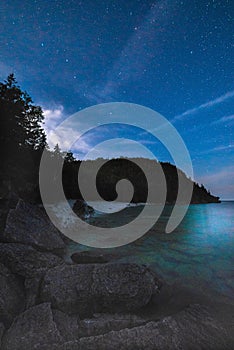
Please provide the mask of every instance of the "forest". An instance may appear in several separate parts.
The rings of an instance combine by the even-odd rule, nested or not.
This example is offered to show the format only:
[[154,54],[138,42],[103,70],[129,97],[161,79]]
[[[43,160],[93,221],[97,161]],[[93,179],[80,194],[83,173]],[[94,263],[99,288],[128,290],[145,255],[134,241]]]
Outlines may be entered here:
[[[53,181],[57,181],[55,171],[57,162],[62,160],[63,164],[62,180],[65,195],[67,199],[82,199],[78,184],[78,174],[81,161],[76,159],[71,151],[63,152],[57,144],[52,151],[48,146],[45,132],[43,128],[44,117],[42,108],[33,104],[31,97],[19,87],[13,74],[10,74],[4,82],[0,83],[0,152],[1,162],[0,185],[0,197],[2,200],[6,199],[13,193],[25,200],[32,202],[40,203],[39,176],[39,172],[40,162],[43,151],[46,152],[47,156],[50,160],[50,175],[47,180],[49,185],[53,186]],[[176,199],[178,190],[178,179],[177,170],[175,166],[167,162],[158,163],[154,160],[144,159],[137,159],[141,167],[135,164],[135,159],[130,159],[120,158],[118,159],[110,159],[101,167],[97,175],[96,183],[98,192],[105,200],[110,201],[115,199],[117,195],[116,190],[116,185],[119,180],[127,178],[133,184],[134,192],[132,203],[145,202],[147,199],[148,188],[151,186],[157,186],[157,179],[154,183],[148,184],[145,175],[141,169],[161,166],[165,175],[167,187],[166,203],[174,203]],[[219,202],[219,198],[210,194],[203,185],[193,182],[193,193],[191,203],[200,203]],[[87,160],[90,164],[89,168],[92,172],[92,165],[103,160],[98,159],[91,161]],[[186,181],[192,181],[182,172],[178,169]],[[89,175],[87,172],[87,181],[89,181]]]

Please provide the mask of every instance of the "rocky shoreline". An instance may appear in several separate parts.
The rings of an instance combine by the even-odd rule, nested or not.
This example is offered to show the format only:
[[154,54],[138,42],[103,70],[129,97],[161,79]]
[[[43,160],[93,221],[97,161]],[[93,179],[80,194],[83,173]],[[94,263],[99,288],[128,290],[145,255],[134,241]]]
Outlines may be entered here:
[[44,350],[75,350],[153,349],[232,349],[234,342],[233,306],[196,298],[188,298],[188,293],[180,291],[179,303],[175,290],[160,279],[147,266],[130,263],[118,263],[104,255],[86,252],[74,253],[69,264],[64,258],[67,240],[51,223],[43,209],[15,198],[1,207],[0,256],[0,336],[1,350],[39,349]]

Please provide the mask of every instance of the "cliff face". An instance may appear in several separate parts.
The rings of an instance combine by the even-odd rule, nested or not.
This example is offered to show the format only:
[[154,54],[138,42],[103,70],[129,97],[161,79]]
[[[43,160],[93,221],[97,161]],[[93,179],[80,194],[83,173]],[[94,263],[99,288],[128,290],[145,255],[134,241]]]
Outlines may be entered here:
[[[136,203],[141,202],[146,202],[148,191],[152,186],[155,188],[160,186],[160,168],[162,168],[166,180],[167,188],[166,203],[173,203],[176,201],[178,190],[178,179],[177,170],[175,166],[169,163],[161,162],[159,163],[154,160],[145,159],[141,158],[137,159],[127,159],[119,158],[110,160],[101,167],[97,175],[96,183],[99,194],[106,200],[110,201],[116,199],[117,195],[116,188],[116,184],[122,179],[128,179],[132,184],[134,188],[134,193],[132,202]],[[77,176],[81,161],[77,161],[67,165],[63,172],[63,182],[65,193],[67,198],[82,198],[77,184]],[[180,170],[178,170],[186,182],[192,183],[193,187],[193,193],[191,203],[197,204],[202,203],[220,203],[219,197],[214,196],[201,185],[201,186],[190,179]],[[151,172],[151,169],[156,169],[156,175],[148,186],[146,177],[141,168]],[[98,159],[94,161],[86,161],[89,165],[89,169],[87,172],[87,181],[89,181],[90,174],[97,163],[102,161]],[[140,166],[140,167],[133,162],[136,160]],[[87,198],[90,200],[94,200],[94,198]]]

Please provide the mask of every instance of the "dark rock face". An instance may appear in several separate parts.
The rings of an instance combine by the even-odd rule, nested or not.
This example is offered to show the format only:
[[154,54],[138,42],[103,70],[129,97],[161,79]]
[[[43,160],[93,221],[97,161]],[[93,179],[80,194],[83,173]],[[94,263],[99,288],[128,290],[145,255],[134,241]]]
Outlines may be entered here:
[[112,331],[103,335],[79,338],[79,341],[69,342],[58,348],[58,350],[76,350],[74,349],[91,350],[141,350],[145,349],[150,350],[172,350],[176,349],[185,350],[199,350],[203,349],[212,350],[229,350],[233,348],[233,336],[228,336],[226,331],[218,321],[212,317],[205,307],[198,305],[192,305],[187,309],[173,316],[167,317],[157,322],[149,322],[144,325],[132,328],[126,328],[119,331]]
[[82,317],[88,316],[96,312],[121,312],[132,311],[140,308],[147,304],[153,294],[159,290],[159,286],[154,276],[146,267],[133,264],[116,264],[96,265],[88,264],[90,265],[59,266],[48,271],[42,281],[40,297],[42,302],[51,302],[53,307],[70,314],[78,313]]
[[95,314],[93,318],[80,321],[80,337],[87,337],[99,335],[107,333],[114,330],[116,331],[127,328],[132,328],[146,323],[146,320],[133,314]]
[[45,302],[51,302],[53,307],[68,314],[80,314],[78,315],[90,314],[92,307],[92,295],[91,291],[92,281],[92,272],[95,266],[91,265],[77,265],[73,266],[65,265],[50,270],[46,273],[41,285],[40,301]]
[[0,289],[0,320],[7,328],[11,324],[16,315],[23,311],[25,304],[25,297],[24,293],[23,284],[19,277],[12,274],[4,265],[0,264],[0,284],[1,288]]
[[58,344],[62,342],[62,338],[53,319],[53,315],[49,304],[45,303],[33,307],[29,309],[17,317],[11,327],[7,331],[3,337],[1,350],[23,350],[40,349],[41,345],[45,344],[49,350],[51,344]]
[[115,264],[97,265],[93,273],[93,293],[97,299],[97,304],[102,306],[99,311],[123,312],[136,310],[146,305],[154,294],[158,292],[160,287],[159,282],[150,270],[143,266],[128,263],[124,264],[119,264]]
[[80,320],[78,315],[68,315],[58,310],[54,309],[53,312],[53,318],[62,337],[63,337],[64,341],[74,341],[78,339],[82,333],[81,331]]
[[113,330],[120,330],[126,328],[131,328],[147,323],[144,319],[132,314],[95,314],[93,318],[89,319],[80,320],[77,315],[68,315],[62,312],[57,310],[53,310],[54,320],[61,334],[66,341],[74,341],[80,338],[104,334],[109,332]]
[[37,276],[35,276],[31,278],[26,278],[24,283],[26,298],[26,309],[30,308],[38,303],[39,297],[39,293],[41,281],[44,275],[44,273],[42,273]]
[[80,218],[84,218],[90,216],[94,211],[94,209],[88,205],[87,204],[86,202],[80,199],[77,199],[72,208],[75,214],[77,214]]
[[33,247],[42,251],[48,251],[62,254],[65,248],[65,244],[61,238],[60,233],[54,226],[49,219],[44,211],[37,206],[25,202],[20,199],[15,209],[10,210],[7,217],[5,229],[0,238],[2,242],[16,243],[20,243],[33,246]]
[[[137,317],[128,319],[128,315],[110,315],[110,322],[103,334],[94,335],[101,332],[101,328],[108,320],[109,316],[105,315],[100,316],[99,330],[94,327],[90,333],[84,333],[86,327],[81,323],[89,320],[73,323],[75,316],[72,317],[53,310],[53,318],[49,304],[42,304],[27,311],[18,317],[11,327],[3,337],[3,343],[2,350],[38,349],[43,350],[133,350],[141,350],[145,349],[150,350],[172,350],[176,349],[185,350],[199,350],[203,349],[212,350],[229,350],[233,348],[233,340],[232,329],[229,333],[223,327],[221,323],[213,317],[209,309],[199,305],[192,305],[186,309],[172,316],[166,317],[159,321],[153,321],[141,324]],[[118,325],[114,322],[121,319]]]
[[10,209],[14,209],[15,208],[17,204],[19,199],[17,195],[13,192],[8,192],[7,188],[3,189],[4,185],[2,186],[0,186],[0,237],[3,231],[4,231],[7,217],[8,214]]
[[96,254],[89,251],[83,251],[81,252],[75,252],[71,257],[72,261],[77,264],[91,264],[106,263],[108,262],[107,258],[104,257],[106,256]]
[[2,243],[0,246],[0,262],[7,266],[12,272],[17,274],[23,277],[33,278],[44,273],[49,269],[63,263],[63,260],[57,256],[50,253],[43,253],[39,252],[30,246],[27,246],[23,244],[9,243]]
[[3,323],[0,323],[0,347],[1,349],[2,337],[5,331],[5,327],[4,327]]

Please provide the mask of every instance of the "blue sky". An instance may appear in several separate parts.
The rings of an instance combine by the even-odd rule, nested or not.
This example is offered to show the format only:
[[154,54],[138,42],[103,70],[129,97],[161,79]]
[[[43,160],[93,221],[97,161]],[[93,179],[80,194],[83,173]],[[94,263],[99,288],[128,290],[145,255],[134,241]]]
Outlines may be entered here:
[[[160,113],[174,125],[182,137],[190,153],[194,168],[195,180],[202,183],[215,194],[227,199],[234,199],[234,142],[233,138],[234,122],[233,45],[233,26],[234,4],[232,0],[182,0],[143,1],[133,0],[105,1],[72,1],[54,0],[47,2],[40,0],[10,0],[0,4],[1,33],[0,38],[0,79],[4,80],[9,73],[14,72],[21,87],[31,95],[35,103],[40,104],[44,109],[47,133],[49,137],[53,128],[71,114],[95,104],[109,102],[129,102],[143,105]],[[126,137],[141,142],[153,152],[159,160],[166,161],[171,160],[167,152],[156,140],[138,130],[124,127],[115,127],[110,127],[94,130],[82,137],[75,147],[75,152],[80,159],[94,145],[111,137]],[[116,156],[121,155],[122,149],[115,149]],[[127,148],[125,154],[130,156],[132,151]],[[100,156],[105,157],[105,150],[101,149]]]

